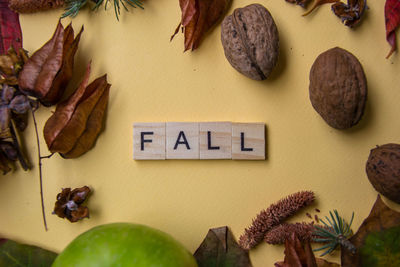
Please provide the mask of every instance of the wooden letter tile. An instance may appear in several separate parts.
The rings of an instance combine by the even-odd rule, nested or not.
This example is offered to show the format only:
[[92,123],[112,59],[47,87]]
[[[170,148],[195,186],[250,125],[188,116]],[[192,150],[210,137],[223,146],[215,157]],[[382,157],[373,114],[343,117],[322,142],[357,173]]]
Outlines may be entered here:
[[165,160],[165,155],[166,123],[133,123],[133,160]]
[[232,131],[232,122],[206,122],[204,123],[200,123],[200,159],[231,159],[232,157],[231,143]]
[[232,123],[232,159],[237,160],[265,160],[265,123]]
[[199,159],[199,123],[183,122],[166,122],[166,159]]

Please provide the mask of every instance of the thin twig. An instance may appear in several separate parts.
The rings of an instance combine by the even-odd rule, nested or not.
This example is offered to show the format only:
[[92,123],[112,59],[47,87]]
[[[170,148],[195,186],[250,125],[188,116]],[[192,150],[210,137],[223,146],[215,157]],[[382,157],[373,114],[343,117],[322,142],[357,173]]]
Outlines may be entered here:
[[[43,157],[41,156],[40,149],[40,145],[38,132],[37,125],[34,112],[36,112],[32,109],[31,108],[33,120],[36,134],[38,151],[39,170],[40,186],[41,203],[42,209],[42,213],[44,226],[46,231],[48,231],[45,213],[44,201],[43,192],[42,173],[42,161]],[[51,154],[48,158],[52,156]]]

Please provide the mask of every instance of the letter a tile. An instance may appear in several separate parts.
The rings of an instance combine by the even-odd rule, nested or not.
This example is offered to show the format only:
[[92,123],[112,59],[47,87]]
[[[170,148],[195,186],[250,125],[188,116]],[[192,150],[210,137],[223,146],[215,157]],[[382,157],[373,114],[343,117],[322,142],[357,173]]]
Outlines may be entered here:
[[133,123],[133,160],[165,160],[166,127],[166,123]]
[[166,159],[199,159],[199,123],[183,122],[166,122]]
[[232,159],[237,160],[265,160],[265,123],[232,123]]
[[200,124],[200,159],[231,159],[232,155],[231,150],[232,124],[231,122],[205,122]]

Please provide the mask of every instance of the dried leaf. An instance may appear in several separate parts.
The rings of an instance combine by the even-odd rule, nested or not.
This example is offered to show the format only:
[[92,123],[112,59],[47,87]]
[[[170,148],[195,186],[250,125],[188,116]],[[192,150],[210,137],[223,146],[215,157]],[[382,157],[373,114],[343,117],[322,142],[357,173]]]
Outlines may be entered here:
[[21,90],[30,95],[37,97],[44,105],[49,106],[58,102],[62,96],[69,81],[72,75],[72,70],[74,63],[74,58],[80,39],[83,29],[83,27],[74,40],[74,34],[71,24],[65,30],[60,21],[59,22],[55,32],[50,40],[41,48],[32,55],[25,64],[20,74],[18,81]]
[[332,5],[332,10],[336,16],[338,16],[346,26],[353,27],[357,25],[360,21],[367,7],[367,5],[366,0],[348,0],[347,5],[342,2],[339,2]]
[[93,145],[101,130],[109,95],[109,89],[111,85],[107,83],[106,75],[97,79],[87,86],[90,73],[90,64],[89,64],[83,81],[73,95],[68,99],[57,106],[56,110],[46,123],[44,129],[44,136],[49,150],[54,153],[57,152],[68,158],[77,157],[88,151]]
[[304,243],[304,247],[303,245],[294,233],[285,241],[285,257],[283,262],[279,262],[275,263],[275,267],[333,267],[340,266],[337,264],[326,261],[322,259],[316,259],[310,245],[310,242],[308,241]]
[[50,267],[54,261],[57,256],[57,254],[53,252],[34,246],[23,244],[18,243],[14,241],[0,238],[0,266],[15,267],[24,267],[33,266]]
[[182,26],[184,33],[184,44],[185,48],[184,51],[191,50],[195,50],[199,45],[203,37],[208,30],[210,30],[226,11],[230,4],[231,0],[179,0],[180,6],[182,12],[182,16],[181,21],[171,39],[172,40],[179,30],[180,25]]
[[310,14],[312,12],[318,7],[324,4],[333,3],[340,1],[341,0],[315,0],[313,4],[309,10],[301,16],[306,16]]
[[0,54],[5,54],[7,50],[11,47],[13,47],[18,50],[22,47],[22,34],[19,19],[19,15],[11,10],[9,7],[9,0],[0,0],[0,40]]
[[84,218],[89,218],[89,209],[85,206],[82,205],[86,200],[91,191],[88,186],[83,186],[85,187],[77,188],[71,191],[71,188],[66,188],[62,189],[62,192],[57,195],[57,199],[53,213],[62,218],[67,218],[71,222],[76,222]]
[[224,266],[247,267],[251,267],[252,265],[249,256],[249,252],[241,248],[235,240],[233,235],[227,226],[222,227],[210,229],[206,237],[194,254],[194,256],[199,266],[200,267],[217,267]]
[[392,54],[397,48],[396,39],[396,35],[395,31],[400,24],[400,0],[386,0],[385,5],[385,16],[386,34],[386,38],[388,42],[391,46],[391,49],[389,53],[386,58],[389,58]]
[[[357,252],[354,254],[352,254],[346,250],[342,250],[341,257],[341,261],[343,266],[368,266],[363,264],[365,259],[360,252],[366,249],[365,246],[368,242],[367,239],[374,235],[378,235],[383,234],[389,229],[400,226],[400,213],[393,210],[386,206],[379,195],[368,217],[364,221],[361,225],[356,234],[348,240],[357,248]],[[393,261],[391,265],[374,265],[377,266],[384,266],[388,267],[395,266],[400,266]],[[395,239],[395,245],[400,248],[400,239]],[[370,249],[369,253],[375,253],[379,254],[378,250]],[[385,248],[381,246],[379,249],[380,250]],[[397,258],[399,257],[397,249]]]

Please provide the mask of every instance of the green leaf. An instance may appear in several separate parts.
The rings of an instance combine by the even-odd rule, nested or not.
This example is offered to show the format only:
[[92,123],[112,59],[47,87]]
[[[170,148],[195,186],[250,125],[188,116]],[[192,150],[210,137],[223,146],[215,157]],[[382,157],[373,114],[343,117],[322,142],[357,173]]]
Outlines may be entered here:
[[400,225],[380,232],[373,232],[366,236],[364,245],[360,248],[361,260],[362,266],[391,267],[396,267],[400,266]]
[[222,227],[210,229],[206,237],[194,254],[199,267],[229,267],[233,266],[238,267],[251,267],[252,265],[249,256],[249,252],[241,248],[236,241],[228,227]]
[[51,266],[57,255],[56,253],[34,246],[27,245],[18,243],[11,240],[4,239],[0,239],[0,266],[15,267],[47,267]]

